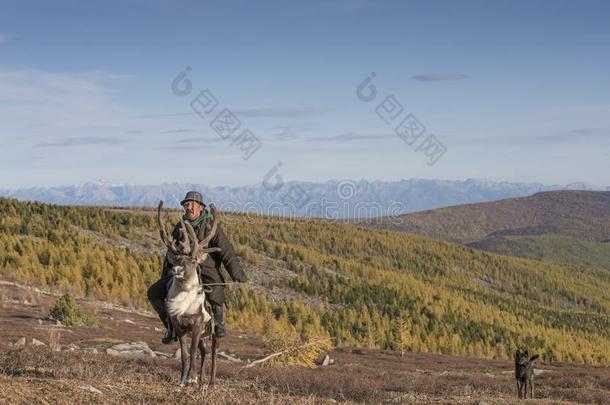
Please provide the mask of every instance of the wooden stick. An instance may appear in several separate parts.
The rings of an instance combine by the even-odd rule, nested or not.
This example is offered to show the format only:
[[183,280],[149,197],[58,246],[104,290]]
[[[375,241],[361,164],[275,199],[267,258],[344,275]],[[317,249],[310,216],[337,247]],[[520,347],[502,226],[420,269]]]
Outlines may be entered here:
[[255,366],[255,365],[263,363],[273,358],[281,355],[293,350],[298,349],[319,343],[319,342],[324,339],[317,339],[317,340],[310,342],[294,347],[286,349],[282,351],[271,354],[265,357],[251,362],[243,367],[244,368],[249,368]]

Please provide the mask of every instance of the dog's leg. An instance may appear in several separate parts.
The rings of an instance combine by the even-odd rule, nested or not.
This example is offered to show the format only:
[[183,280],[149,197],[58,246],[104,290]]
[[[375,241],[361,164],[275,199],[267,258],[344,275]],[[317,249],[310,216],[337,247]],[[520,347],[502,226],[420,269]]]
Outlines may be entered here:
[[205,345],[203,338],[200,338],[198,343],[201,357],[200,364],[200,375],[199,377],[201,386],[203,389],[204,373],[204,369],[206,352]]
[[519,398],[521,398],[521,388],[519,380],[516,380],[517,389],[518,397]]
[[185,348],[184,340],[184,336],[179,336],[179,341],[181,353],[181,379],[180,386],[184,387],[186,384],[186,379],[187,371],[186,373],[187,361],[187,356]]
[[534,390],[533,375],[530,379],[529,383],[530,387],[530,398],[533,399],[534,397]]
[[216,336],[214,332],[211,337],[211,365],[210,380],[209,385],[212,386],[215,384],[216,366],[216,356],[217,346]]
[[519,384],[519,398],[525,398],[525,381],[520,381]]
[[527,386],[525,385],[525,381],[521,381],[521,398],[525,398],[525,391],[527,390]]

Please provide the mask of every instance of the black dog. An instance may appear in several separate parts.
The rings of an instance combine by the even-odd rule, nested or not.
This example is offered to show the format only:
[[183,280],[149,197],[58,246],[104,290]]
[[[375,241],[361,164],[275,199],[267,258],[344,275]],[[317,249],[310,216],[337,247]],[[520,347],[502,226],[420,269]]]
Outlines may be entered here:
[[524,352],[516,351],[515,358],[515,377],[517,381],[518,398],[527,398],[527,388],[530,387],[530,398],[534,398],[534,388],[533,384],[534,372],[534,361],[540,356],[536,354],[530,357],[527,350]]

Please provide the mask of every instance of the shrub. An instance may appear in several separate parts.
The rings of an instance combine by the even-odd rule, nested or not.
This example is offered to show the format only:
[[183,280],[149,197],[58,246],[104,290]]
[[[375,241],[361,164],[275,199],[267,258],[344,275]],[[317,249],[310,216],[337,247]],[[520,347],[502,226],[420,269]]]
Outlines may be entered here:
[[50,313],[51,318],[58,320],[67,326],[78,326],[82,325],[99,327],[100,323],[92,316],[86,313],[79,307],[75,301],[69,294],[66,294],[57,300],[53,308]]

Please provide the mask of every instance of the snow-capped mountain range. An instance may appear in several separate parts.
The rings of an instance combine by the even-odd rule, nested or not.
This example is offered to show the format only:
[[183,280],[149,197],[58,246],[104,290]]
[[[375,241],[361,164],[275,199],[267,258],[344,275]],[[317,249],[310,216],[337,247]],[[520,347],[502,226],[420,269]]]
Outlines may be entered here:
[[335,219],[358,219],[386,215],[395,215],[454,205],[490,201],[530,195],[536,192],[567,189],[609,191],[610,187],[599,187],[584,183],[575,183],[564,185],[546,185],[539,183],[523,183],[499,182],[477,179],[457,180],[410,179],[401,181],[332,180],[320,183],[306,182],[292,182],[281,184],[260,183],[255,185],[210,187],[203,184],[175,183],[165,183],[158,185],[141,185],[113,184],[103,180],[76,185],[42,188],[38,187],[8,190],[0,190],[0,197],[67,205],[138,206],[152,207],[157,205],[161,198],[167,206],[176,208],[187,191],[192,190],[201,191],[206,202],[215,202],[220,209],[241,212]]

